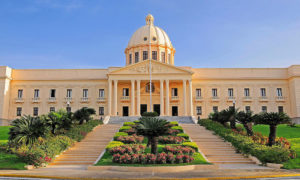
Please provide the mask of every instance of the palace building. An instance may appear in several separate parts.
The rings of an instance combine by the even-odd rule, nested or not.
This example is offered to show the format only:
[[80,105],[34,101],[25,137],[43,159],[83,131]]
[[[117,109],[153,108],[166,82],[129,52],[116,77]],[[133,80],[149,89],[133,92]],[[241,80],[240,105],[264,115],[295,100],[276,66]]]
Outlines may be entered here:
[[[126,63],[125,67],[111,67],[104,69],[15,69],[5,66],[0,66],[0,124],[4,125],[23,115],[30,115],[35,116],[48,113],[63,108],[73,112],[82,107],[93,107],[97,112],[96,118],[108,119],[115,116],[138,116],[142,113],[151,109],[157,112],[162,116],[184,116],[196,118],[207,118],[210,113],[233,106],[241,110],[258,112],[285,112],[296,122],[300,123],[300,65],[293,65],[287,68],[207,68],[181,67],[175,66],[175,49],[170,39],[165,31],[154,25],[154,18],[150,14],[146,18],[146,25],[138,29],[132,36],[125,50]],[[150,71],[152,83],[150,85]]]

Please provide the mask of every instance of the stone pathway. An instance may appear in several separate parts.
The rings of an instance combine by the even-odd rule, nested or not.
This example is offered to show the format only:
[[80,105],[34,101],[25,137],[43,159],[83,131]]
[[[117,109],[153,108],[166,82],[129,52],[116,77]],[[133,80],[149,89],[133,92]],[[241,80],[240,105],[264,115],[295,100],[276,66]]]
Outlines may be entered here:
[[189,135],[193,142],[197,143],[197,144],[201,151],[211,163],[218,164],[255,164],[255,162],[254,162],[248,158],[244,157],[242,154],[236,153],[235,149],[231,145],[230,143],[226,142],[223,140],[218,136],[213,134],[213,132],[205,129],[205,127],[195,124],[180,124],[183,128],[185,132]]
[[107,125],[102,125],[98,126],[91,132],[80,142],[75,143],[75,145],[64,152],[51,163],[48,167],[50,166],[57,165],[93,165],[96,160],[97,160],[99,156],[104,150],[106,146],[112,139],[114,135],[118,130],[121,126],[121,124],[105,124]]

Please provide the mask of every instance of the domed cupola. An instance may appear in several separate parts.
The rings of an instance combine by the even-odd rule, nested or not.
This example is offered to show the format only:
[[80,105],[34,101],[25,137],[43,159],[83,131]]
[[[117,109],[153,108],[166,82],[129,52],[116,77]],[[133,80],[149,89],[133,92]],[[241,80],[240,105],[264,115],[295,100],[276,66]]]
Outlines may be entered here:
[[[154,25],[154,18],[150,13],[146,18],[146,25],[138,29],[132,36],[125,50],[126,58],[126,65],[128,65],[140,62],[151,59],[159,61],[163,63],[174,64],[174,57],[175,51],[169,38],[165,31],[158,27]],[[151,43],[151,58],[149,55],[150,47],[149,49]]]

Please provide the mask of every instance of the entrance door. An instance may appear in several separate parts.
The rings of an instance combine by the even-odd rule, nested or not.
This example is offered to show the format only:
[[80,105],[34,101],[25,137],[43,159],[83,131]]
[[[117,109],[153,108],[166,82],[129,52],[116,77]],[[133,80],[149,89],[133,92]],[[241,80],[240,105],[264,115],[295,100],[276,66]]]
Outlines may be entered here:
[[172,106],[172,116],[178,116],[178,106]]
[[154,112],[157,112],[159,117],[160,113],[160,104],[154,104],[153,106]]
[[147,104],[141,104],[140,107],[140,112],[141,116],[144,112],[147,112]]
[[127,106],[123,106],[123,116],[128,116],[129,111],[129,107]]

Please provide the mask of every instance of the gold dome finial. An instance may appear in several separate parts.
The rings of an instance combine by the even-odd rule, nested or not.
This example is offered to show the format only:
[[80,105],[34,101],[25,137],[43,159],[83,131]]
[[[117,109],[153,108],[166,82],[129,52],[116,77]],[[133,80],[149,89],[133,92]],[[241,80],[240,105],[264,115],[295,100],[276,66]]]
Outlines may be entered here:
[[153,25],[154,19],[154,17],[150,14],[148,14],[146,18],[146,24],[149,25]]

